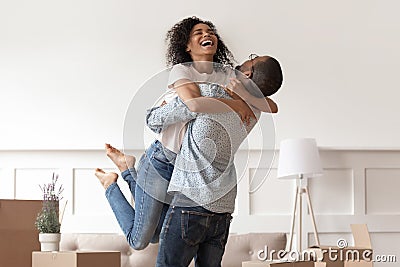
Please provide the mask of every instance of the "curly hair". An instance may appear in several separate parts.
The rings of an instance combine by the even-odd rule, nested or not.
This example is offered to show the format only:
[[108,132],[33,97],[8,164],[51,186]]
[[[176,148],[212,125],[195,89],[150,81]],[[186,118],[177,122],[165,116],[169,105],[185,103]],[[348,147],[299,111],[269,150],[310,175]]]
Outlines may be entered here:
[[186,50],[190,37],[190,33],[193,27],[198,24],[205,24],[209,26],[214,32],[218,40],[217,51],[213,58],[213,62],[214,62],[233,67],[233,55],[226,46],[220,37],[217,33],[216,29],[213,23],[209,21],[205,21],[194,16],[186,18],[181,21],[177,23],[167,32],[166,39],[167,46],[166,61],[168,67],[181,63],[189,62],[193,61],[190,55]]

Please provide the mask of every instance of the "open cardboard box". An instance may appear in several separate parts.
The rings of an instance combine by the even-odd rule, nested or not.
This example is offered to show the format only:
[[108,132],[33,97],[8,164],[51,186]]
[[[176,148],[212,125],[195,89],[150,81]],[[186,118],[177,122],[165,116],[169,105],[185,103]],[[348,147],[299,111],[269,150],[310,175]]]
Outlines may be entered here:
[[26,267],[31,266],[31,255],[33,250],[40,250],[40,244],[38,240],[38,232],[35,227],[34,223],[38,214],[42,207],[42,201],[38,200],[4,200],[0,199],[0,266],[15,267]]
[[94,267],[92,266],[101,267],[121,267],[121,259],[120,252],[114,251],[81,251],[79,252],[66,251],[62,252],[32,252],[32,267]]
[[354,246],[348,246],[341,248],[337,246],[328,246],[312,247],[307,250],[309,251],[313,251],[317,257],[316,261],[326,262],[326,267],[373,267],[373,254],[371,242],[369,233],[366,224],[352,224],[351,228],[354,241]]

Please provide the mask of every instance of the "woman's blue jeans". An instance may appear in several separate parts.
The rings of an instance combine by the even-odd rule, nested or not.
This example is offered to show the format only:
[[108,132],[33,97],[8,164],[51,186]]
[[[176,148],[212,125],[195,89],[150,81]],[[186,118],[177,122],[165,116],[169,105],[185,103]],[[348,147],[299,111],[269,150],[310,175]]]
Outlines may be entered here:
[[129,203],[121,191],[117,183],[110,184],[105,193],[106,197],[127,240],[131,247],[137,250],[145,249],[150,242],[157,243],[163,222],[171,201],[171,196],[167,195],[167,189],[173,171],[176,154],[164,148],[159,141],[155,141],[146,151],[139,161],[137,171],[133,168],[125,171],[121,174],[123,178],[128,184],[135,203],[134,208]]

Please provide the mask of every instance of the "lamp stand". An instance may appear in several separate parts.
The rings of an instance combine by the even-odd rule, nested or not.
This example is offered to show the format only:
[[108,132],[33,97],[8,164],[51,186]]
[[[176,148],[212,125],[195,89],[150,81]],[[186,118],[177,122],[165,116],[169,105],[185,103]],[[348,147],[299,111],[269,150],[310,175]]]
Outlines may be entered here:
[[296,217],[296,211],[298,216],[297,245],[297,251],[302,253],[302,196],[305,195],[307,202],[313,228],[315,242],[318,247],[320,244],[316,226],[314,214],[311,202],[309,193],[308,186],[301,186],[301,182],[303,179],[303,174],[300,174],[297,180],[297,185],[296,189],[294,207],[292,215],[292,219],[290,235],[289,251],[293,250],[292,249],[293,239],[293,235]]

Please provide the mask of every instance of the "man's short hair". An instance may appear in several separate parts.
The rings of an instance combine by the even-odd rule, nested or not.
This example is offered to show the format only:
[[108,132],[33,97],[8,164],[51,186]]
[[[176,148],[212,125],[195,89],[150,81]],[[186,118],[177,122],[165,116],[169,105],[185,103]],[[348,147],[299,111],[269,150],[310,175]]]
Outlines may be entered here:
[[[282,84],[283,79],[283,75],[281,67],[278,61],[274,57],[270,57],[265,60],[261,60],[255,63],[253,67],[254,71],[251,78],[256,85],[257,85],[264,97],[272,95],[278,91]],[[259,93],[255,94],[250,91],[255,97],[260,97]]]

